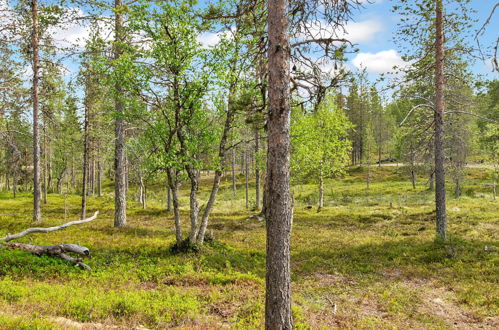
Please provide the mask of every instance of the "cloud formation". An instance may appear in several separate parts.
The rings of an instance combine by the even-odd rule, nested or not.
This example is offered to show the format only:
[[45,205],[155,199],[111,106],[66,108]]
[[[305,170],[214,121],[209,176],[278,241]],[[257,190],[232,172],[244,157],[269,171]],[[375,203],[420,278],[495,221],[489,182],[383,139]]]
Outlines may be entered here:
[[400,68],[406,67],[408,63],[404,61],[395,49],[389,49],[391,50],[386,50],[375,53],[359,53],[352,61],[353,65],[358,68],[365,68],[370,73],[378,74],[391,72],[394,71],[394,67],[396,66]]

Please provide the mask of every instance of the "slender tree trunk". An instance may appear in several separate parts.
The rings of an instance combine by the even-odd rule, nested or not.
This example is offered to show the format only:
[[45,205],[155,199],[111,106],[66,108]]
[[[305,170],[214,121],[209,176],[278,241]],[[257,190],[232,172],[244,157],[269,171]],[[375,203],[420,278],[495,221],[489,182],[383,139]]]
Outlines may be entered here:
[[258,211],[260,208],[260,170],[259,165],[257,161],[257,159],[259,151],[259,131],[257,127],[255,130],[255,209]]
[[434,171],[431,167],[430,171],[429,182],[429,190],[432,191],[434,190]]
[[197,198],[197,194],[199,187],[198,176],[195,170],[187,166],[186,170],[188,173],[191,185],[191,189],[189,198],[190,202],[190,217],[191,227],[189,235],[189,240],[190,244],[194,245],[196,243],[198,231],[198,226],[199,210]]
[[99,153],[98,168],[97,181],[98,193],[98,197],[101,197],[102,195],[102,165],[100,159],[100,155]]
[[208,220],[215,202],[219,188],[221,179],[225,168],[224,163],[225,163],[226,147],[234,117],[235,111],[232,101],[232,96],[236,87],[234,83],[229,94],[229,99],[227,113],[223,131],[220,141],[218,155],[219,163],[214,176],[212,189],[202,217],[200,229],[198,234],[197,243],[201,245],[204,243],[205,235],[208,223]]
[[[119,82],[119,78],[115,76],[116,80],[115,87],[116,92],[115,101],[115,109],[116,113],[115,126],[115,157],[114,161],[115,173],[115,208],[114,227],[122,227],[126,226],[126,184],[125,161],[125,143],[124,120],[122,117],[124,113],[123,94],[123,88]],[[115,59],[119,60],[122,54],[122,47],[121,43],[124,41],[123,30],[123,8],[121,0],[115,0],[115,46],[114,44]]]
[[46,123],[44,123],[43,128],[43,134],[44,132],[43,141],[43,149],[42,149],[44,153],[43,161],[42,182],[43,182],[42,187],[43,204],[46,205],[47,203],[47,188],[48,184],[47,180],[48,164],[47,158],[48,154],[47,150],[46,137],[47,139]]
[[411,168],[411,180],[413,188],[414,189],[416,189],[416,173],[414,169],[415,168]]
[[461,196],[461,192],[460,181],[459,177],[456,177],[455,180],[455,195],[456,197],[460,197]]
[[172,211],[172,191],[170,185],[168,185],[167,190],[167,211],[170,212]]
[[169,192],[171,191],[172,198],[173,202],[173,207],[175,223],[176,243],[179,247],[182,243],[182,238],[181,219],[179,207],[178,192],[178,179],[177,172],[170,168],[167,171],[168,180]]
[[266,216],[267,220],[266,256],[266,296],[265,325],[266,329],[277,329],[281,330],[293,328],[291,305],[290,247],[290,238],[292,222],[292,202],[290,188],[290,92],[288,17],[288,0],[275,0],[267,2],[268,10],[268,32],[269,46],[268,50],[269,64],[269,92],[268,145],[267,196]]
[[33,82],[32,89],[33,115],[33,156],[34,178],[33,182],[34,194],[34,208],[33,219],[36,223],[41,221],[41,196],[40,173],[40,151],[39,128],[39,99],[38,94],[39,72],[39,40],[38,5],[38,0],[32,0],[31,3],[32,25],[32,60]]
[[319,207],[318,211],[320,211],[324,206],[324,183],[323,172],[321,168],[319,176]]
[[[90,170],[90,179],[91,195],[94,196],[95,196],[95,179],[96,169],[95,156],[92,156],[92,158]],[[92,153],[94,153],[93,151]]]
[[140,176],[140,201],[143,209],[146,209],[146,190],[145,185],[144,185],[142,176]]
[[[88,103],[89,100],[86,100],[84,118],[84,145],[83,152],[82,183],[82,191],[81,218],[84,219],[86,218],[87,194],[89,166],[89,136],[90,120],[89,122],[90,115],[89,113],[90,111]],[[86,76],[86,80],[90,79]]]
[[446,240],[446,200],[444,163],[445,159],[444,150],[444,116],[445,102],[444,95],[445,91],[444,64],[444,41],[443,18],[443,9],[442,0],[436,0],[436,39],[435,46],[436,50],[435,75],[436,94],[435,105],[435,159],[435,182],[436,186],[435,191],[436,215],[436,219],[437,235],[442,239]]
[[244,162],[245,168],[245,195],[246,209],[249,209],[249,154],[247,150],[246,149],[244,154],[245,156],[245,164]]
[[236,153],[235,148],[233,148],[232,153],[232,184],[233,194],[235,198],[237,192],[236,179]]
[[71,184],[73,191],[76,187],[76,178],[75,165],[74,167],[75,163],[74,155],[72,155],[71,170]]
[[13,176],[13,198],[15,199],[17,196],[17,192],[18,170],[17,165],[15,165]]

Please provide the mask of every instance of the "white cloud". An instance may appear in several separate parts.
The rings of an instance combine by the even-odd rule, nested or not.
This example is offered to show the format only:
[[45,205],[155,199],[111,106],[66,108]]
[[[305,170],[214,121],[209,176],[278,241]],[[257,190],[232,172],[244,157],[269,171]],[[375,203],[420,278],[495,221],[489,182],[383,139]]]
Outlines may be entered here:
[[235,27],[230,27],[230,29],[228,30],[224,30],[217,32],[209,32],[211,31],[200,33],[202,34],[198,35],[197,40],[204,48],[210,48],[215,46],[220,42],[222,38],[226,38],[227,39],[232,40],[236,31]]
[[361,22],[348,22],[345,28],[345,33],[341,34],[344,38],[348,39],[351,43],[366,43],[374,40],[376,34],[383,30],[383,25],[380,21],[376,20],[368,20]]
[[197,41],[202,44],[203,47],[207,48],[212,47],[216,45],[220,42],[221,38],[221,33],[219,32],[203,32],[205,33],[201,33],[197,38]]
[[353,43],[365,43],[373,41],[378,33],[382,31],[384,27],[381,21],[374,19],[358,22],[349,22],[343,27],[336,27],[321,20],[306,23],[305,26],[306,33],[301,33],[298,37],[299,40],[314,38],[343,38],[348,40]]
[[[52,27],[50,27],[48,32],[54,39],[56,46],[63,48],[75,46],[79,48],[84,48],[86,41],[89,39],[91,31],[91,24],[87,21],[72,20]],[[98,23],[103,38],[108,39],[111,37],[112,29],[101,20]],[[83,17],[87,16],[82,9],[73,7],[68,9],[71,14],[71,17]]]
[[409,64],[403,60],[396,50],[391,49],[389,50],[382,51],[375,53],[359,53],[352,61],[353,65],[358,68],[366,68],[368,72],[378,74],[390,72],[394,70],[393,67],[395,66],[400,67],[404,67]]

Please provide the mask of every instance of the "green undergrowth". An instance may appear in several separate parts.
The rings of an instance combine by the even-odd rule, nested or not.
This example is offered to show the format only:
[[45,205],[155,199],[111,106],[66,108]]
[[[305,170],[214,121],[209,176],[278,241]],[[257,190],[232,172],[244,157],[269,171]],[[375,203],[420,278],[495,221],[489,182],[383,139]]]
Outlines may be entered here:
[[[317,213],[317,186],[312,182],[298,182],[293,185],[295,204],[291,254],[292,270],[293,310],[296,328],[448,328],[458,321],[463,327],[480,326],[488,327],[499,312],[498,287],[499,258],[497,202],[493,201],[490,189],[483,185],[491,178],[486,169],[470,169],[460,198],[452,197],[452,186],[449,181],[448,216],[449,239],[445,243],[435,241],[433,194],[422,180],[414,190],[408,180],[406,169],[399,167],[372,167],[370,184],[367,190],[365,169],[353,168],[343,177],[328,181],[326,185],[325,207]],[[246,329],[263,327],[265,263],[265,222],[247,218],[255,212],[245,209],[244,182],[239,182],[235,196],[229,178],[225,178],[208,229],[214,240],[183,253],[173,250],[175,239],[172,216],[164,209],[165,194],[160,185],[148,187],[151,192],[147,209],[141,209],[132,186],[129,196],[128,227],[119,229],[113,228],[112,184],[106,183],[103,197],[89,197],[88,214],[101,211],[96,221],[47,234],[35,234],[18,241],[36,244],[74,243],[89,247],[92,257],[86,261],[93,271],[84,271],[62,260],[0,247],[0,312],[0,329],[51,329],[57,326],[52,319],[60,317],[86,324],[100,323],[125,327],[144,326],[151,328],[219,328],[225,326]],[[8,191],[0,194],[0,236],[20,231],[31,226],[31,195],[23,192],[14,200]],[[51,194],[43,208],[43,226],[54,225],[79,218],[79,196]],[[205,177],[200,194],[201,206],[208,196],[210,179]],[[184,234],[188,231],[188,209],[182,208]],[[181,190],[181,204],[187,205],[188,191]]]

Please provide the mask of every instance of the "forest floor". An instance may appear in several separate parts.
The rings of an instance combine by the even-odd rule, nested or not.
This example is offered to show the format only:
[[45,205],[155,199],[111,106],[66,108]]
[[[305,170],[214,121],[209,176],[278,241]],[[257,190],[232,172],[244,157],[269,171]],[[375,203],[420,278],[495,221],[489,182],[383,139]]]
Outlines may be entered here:
[[[296,328],[410,329],[499,329],[499,201],[493,201],[490,187],[482,185],[491,181],[491,171],[487,169],[468,169],[462,196],[455,199],[449,182],[448,213],[448,243],[435,242],[433,194],[423,182],[413,191],[404,167],[371,168],[371,183],[367,190],[365,169],[352,168],[344,178],[326,182],[326,207],[319,214],[314,206],[318,199],[316,184],[294,184],[295,212],[292,236],[292,273],[293,311]],[[180,328],[184,329],[233,328],[253,329],[262,328],[264,315],[265,241],[265,222],[249,217],[253,213],[245,209],[244,185],[240,184],[234,198],[228,177],[221,190],[209,227],[216,239],[197,253],[173,254],[170,249],[174,241],[173,218],[164,210],[165,192],[160,186],[149,187],[149,205],[145,211],[140,208],[134,188],[130,193],[128,228],[113,229],[113,196],[111,182],[106,186],[104,196],[89,198],[89,214],[98,209],[101,213],[95,221],[48,234],[37,234],[18,240],[35,244],[75,243],[90,247],[93,257],[87,261],[93,272],[81,270],[62,260],[46,257],[37,257],[23,251],[0,249],[0,329],[133,329]],[[21,194],[15,201],[9,192],[0,193],[0,237],[30,227],[32,200],[30,194]],[[80,197],[51,194],[43,208],[44,226],[59,224],[79,218]],[[201,197],[207,198],[210,179],[203,178]],[[188,193],[182,190],[182,204],[186,205]],[[184,212],[184,222],[187,231],[187,218]]]

